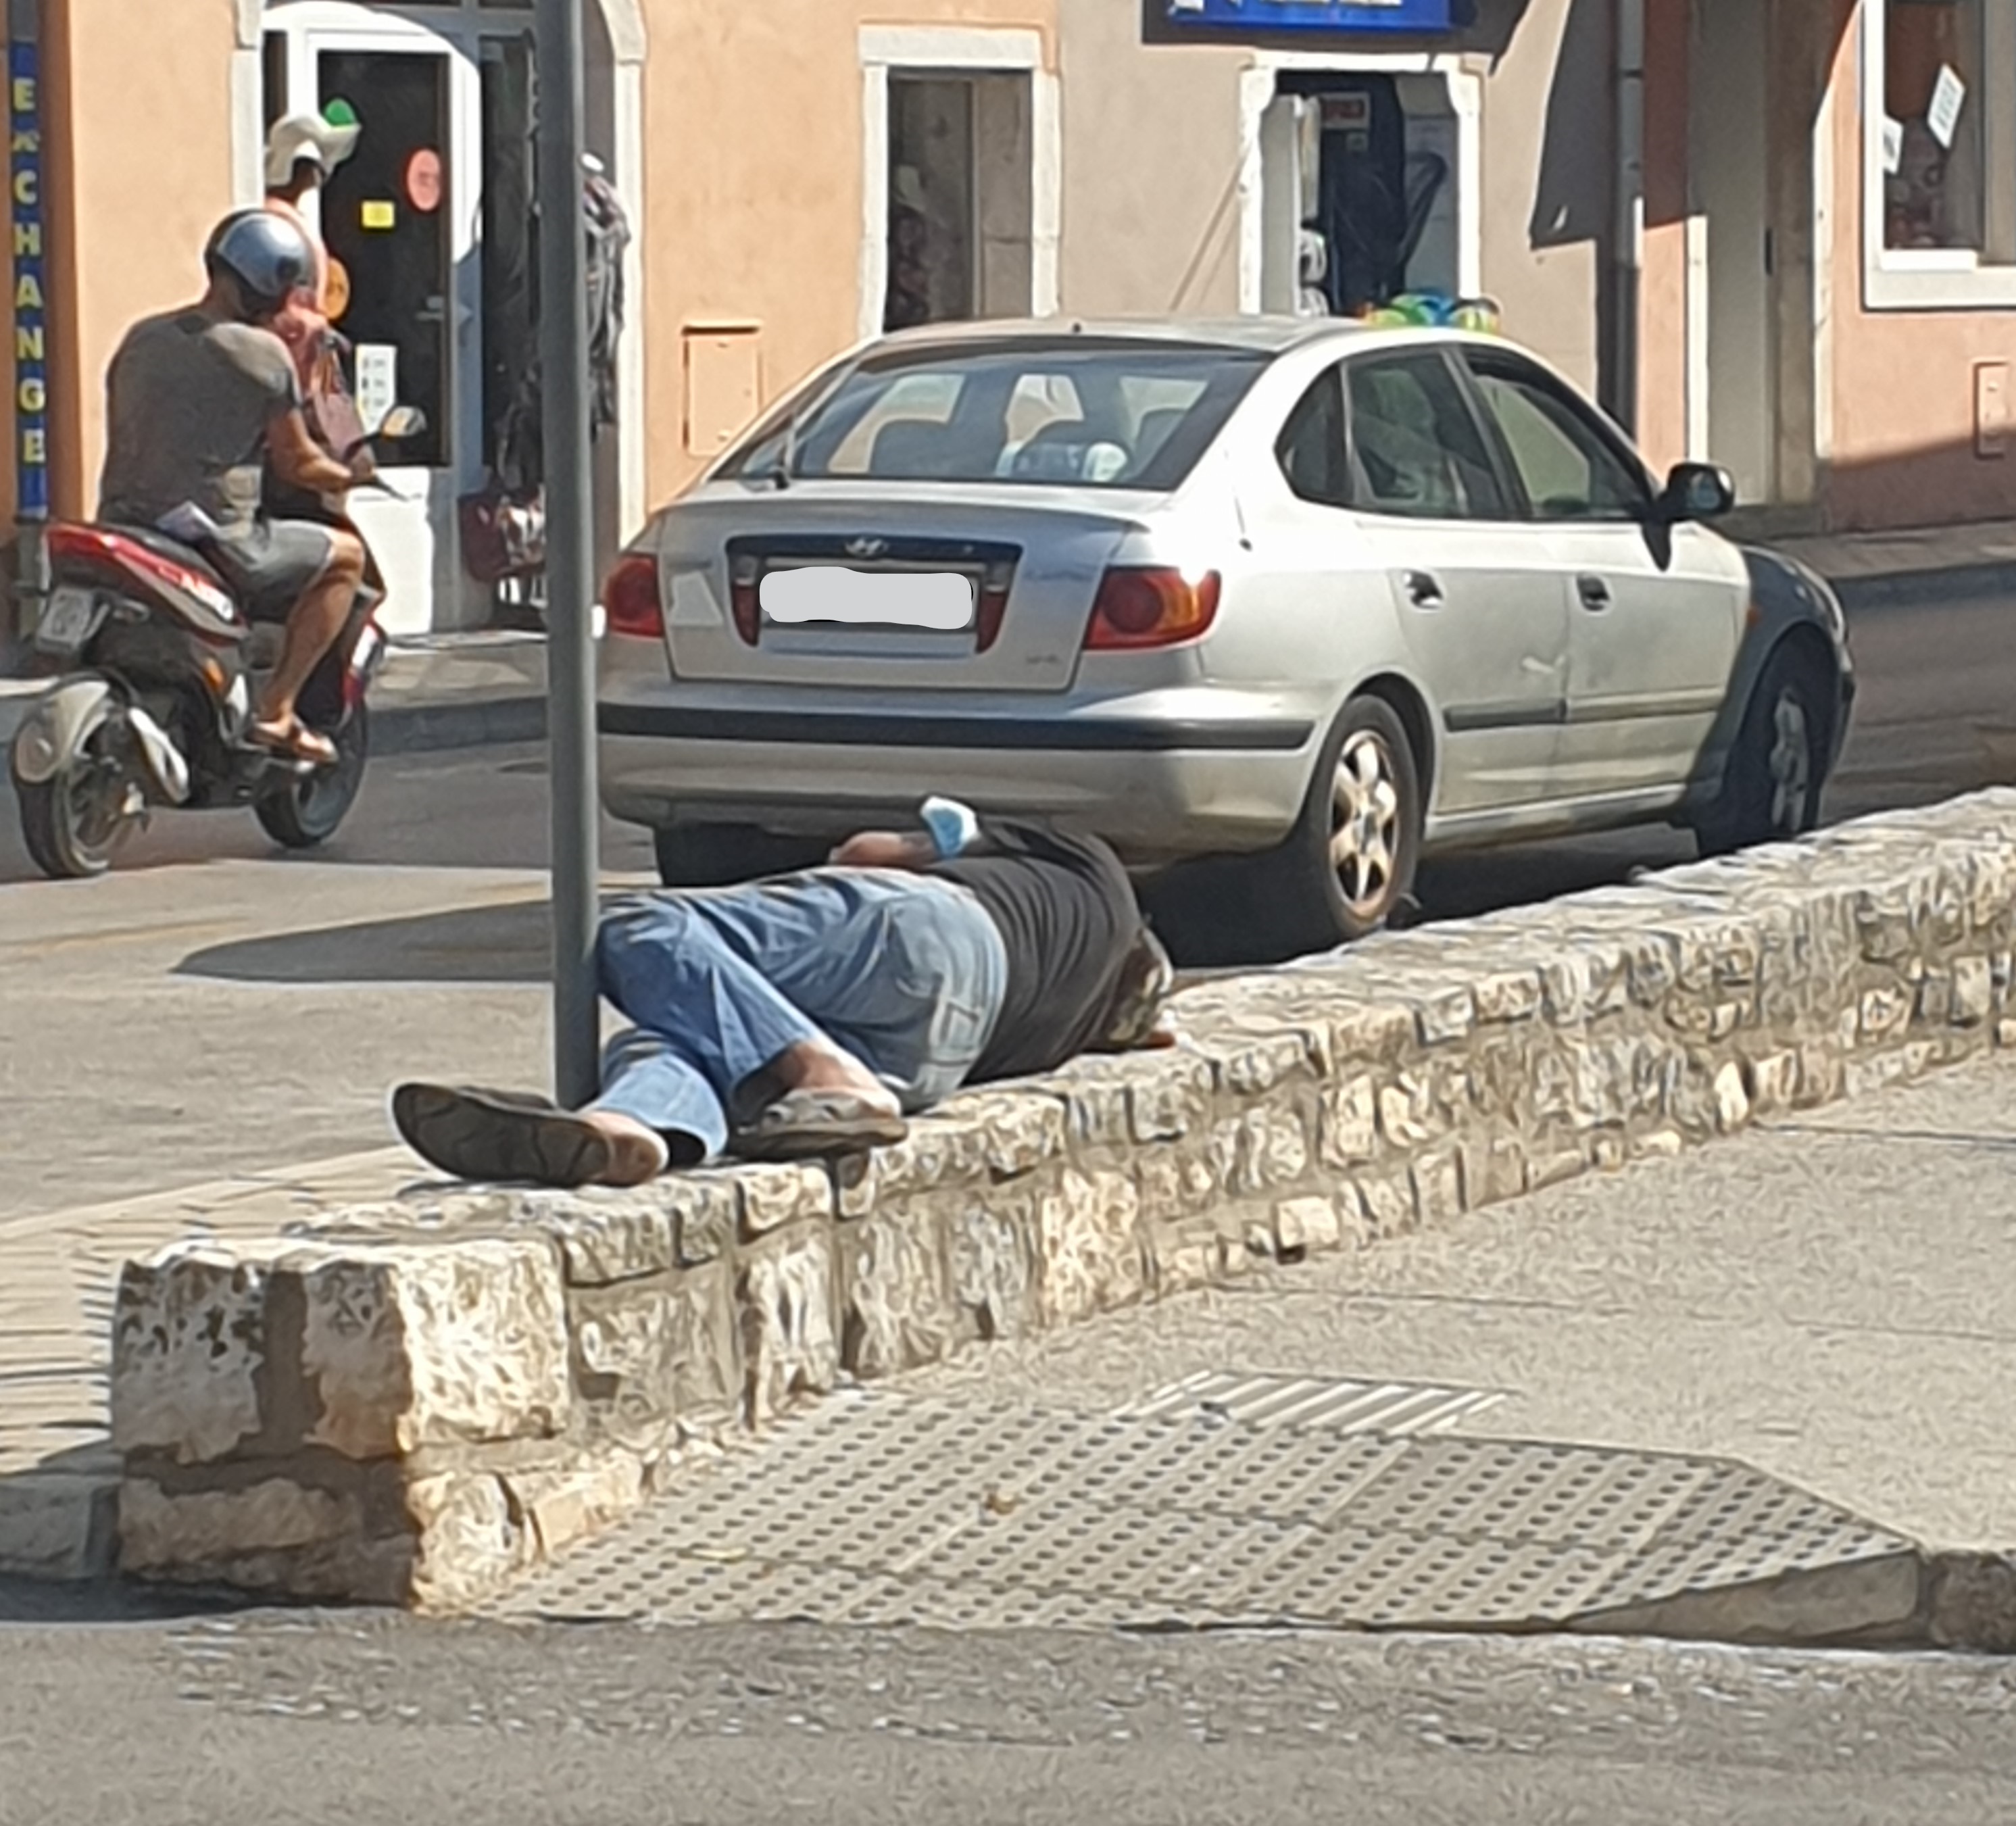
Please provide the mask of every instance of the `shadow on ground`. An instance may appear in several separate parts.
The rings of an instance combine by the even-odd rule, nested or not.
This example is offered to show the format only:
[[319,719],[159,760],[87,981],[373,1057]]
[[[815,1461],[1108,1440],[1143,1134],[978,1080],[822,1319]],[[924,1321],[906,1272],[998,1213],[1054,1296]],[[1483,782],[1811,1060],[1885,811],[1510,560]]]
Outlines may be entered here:
[[282,984],[454,983],[497,984],[544,982],[552,973],[551,928],[547,903],[530,901],[306,930],[216,945],[193,953],[175,967],[176,975],[250,983]]

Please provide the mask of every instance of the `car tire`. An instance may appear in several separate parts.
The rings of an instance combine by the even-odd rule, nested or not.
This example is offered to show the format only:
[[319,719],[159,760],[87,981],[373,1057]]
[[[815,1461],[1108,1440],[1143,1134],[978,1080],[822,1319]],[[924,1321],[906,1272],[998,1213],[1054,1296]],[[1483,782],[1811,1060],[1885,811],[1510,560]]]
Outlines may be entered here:
[[722,887],[815,866],[825,859],[826,847],[807,840],[781,837],[751,826],[729,824],[684,824],[658,829],[653,833],[657,863],[661,884],[671,888]]
[[1780,646],[1770,657],[1748,705],[1728,757],[1722,788],[1712,808],[1695,823],[1699,847],[1705,856],[1730,854],[1762,843],[1794,840],[1815,828],[1825,780],[1829,711],[1823,671],[1811,657],[1793,647]]
[[1384,698],[1364,694],[1348,701],[1323,747],[1297,827],[1286,844],[1249,866],[1245,924],[1262,939],[1269,960],[1325,949],[1363,938],[1381,929],[1411,894],[1419,861],[1425,809],[1419,761],[1400,716]]

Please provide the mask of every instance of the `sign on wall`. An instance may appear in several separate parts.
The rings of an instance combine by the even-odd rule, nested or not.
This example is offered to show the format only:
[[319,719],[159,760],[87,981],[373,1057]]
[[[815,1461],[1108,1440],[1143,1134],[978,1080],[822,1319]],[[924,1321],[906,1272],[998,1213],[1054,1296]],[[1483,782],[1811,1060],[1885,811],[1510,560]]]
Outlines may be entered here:
[[1467,22],[1472,0],[1166,0],[1167,14],[1172,23],[1208,28],[1217,33],[1361,33],[1369,31],[1420,33],[1448,31]]
[[15,332],[13,412],[17,482],[16,517],[21,522],[46,518],[49,489],[47,420],[46,288],[38,46],[31,41],[16,39],[9,46],[9,178],[13,240],[13,315]]

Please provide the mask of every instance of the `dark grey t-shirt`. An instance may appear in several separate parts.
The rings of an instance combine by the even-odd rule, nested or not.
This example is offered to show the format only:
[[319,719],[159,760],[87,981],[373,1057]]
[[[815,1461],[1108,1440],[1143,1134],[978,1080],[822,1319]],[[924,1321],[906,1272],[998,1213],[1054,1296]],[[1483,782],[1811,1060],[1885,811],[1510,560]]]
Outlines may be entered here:
[[108,454],[100,490],[100,517],[113,523],[151,526],[185,502],[198,506],[227,533],[243,532],[258,513],[268,434],[275,421],[301,403],[294,367],[285,344],[272,332],[238,322],[218,322],[193,308],[145,319],[129,331],[112,362],[108,376]]

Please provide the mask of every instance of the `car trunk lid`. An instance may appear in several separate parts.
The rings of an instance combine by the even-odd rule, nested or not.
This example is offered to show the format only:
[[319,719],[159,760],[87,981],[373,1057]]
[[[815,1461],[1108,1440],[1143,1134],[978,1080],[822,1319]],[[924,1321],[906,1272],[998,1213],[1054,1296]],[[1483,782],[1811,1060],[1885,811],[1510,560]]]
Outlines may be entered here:
[[1024,488],[913,485],[896,501],[884,489],[803,484],[769,495],[735,485],[707,491],[668,510],[657,538],[668,647],[675,675],[699,680],[870,688],[1062,691],[1070,687],[1100,582],[1118,547],[1140,518],[1118,500],[1111,511],[1087,510],[1080,495]]

